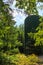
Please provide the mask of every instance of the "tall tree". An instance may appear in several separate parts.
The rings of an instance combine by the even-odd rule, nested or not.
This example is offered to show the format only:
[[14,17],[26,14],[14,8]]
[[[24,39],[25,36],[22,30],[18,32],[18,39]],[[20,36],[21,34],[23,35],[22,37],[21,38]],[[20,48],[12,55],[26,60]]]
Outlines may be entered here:
[[[0,64],[3,65],[12,65],[12,59],[13,57],[12,56],[17,53],[19,52],[19,51],[18,47],[21,46],[21,42],[19,40],[18,42],[18,37],[17,28],[15,26],[15,21],[13,19],[12,14],[11,16],[10,11],[12,11],[9,6],[9,5],[3,2],[3,0],[0,0]],[[14,58],[15,58],[15,57],[14,56]],[[14,63],[14,65],[15,65],[15,64]]]
[[0,0],[0,51],[6,52],[6,53],[10,51],[11,53],[15,53],[19,51],[18,48],[20,45],[20,43],[17,38],[18,36],[17,30],[15,26],[13,25],[15,25],[15,21],[13,19],[12,15],[10,14],[10,10],[9,5],[4,3],[3,0]]

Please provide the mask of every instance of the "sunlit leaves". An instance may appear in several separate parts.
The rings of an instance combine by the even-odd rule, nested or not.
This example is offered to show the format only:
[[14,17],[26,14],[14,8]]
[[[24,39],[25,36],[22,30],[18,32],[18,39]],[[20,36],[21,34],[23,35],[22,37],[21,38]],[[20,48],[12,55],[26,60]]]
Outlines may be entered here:
[[37,13],[36,6],[36,0],[24,0],[26,1],[22,0],[17,0],[16,6],[23,9],[29,14],[33,14]]
[[[15,25],[15,20],[14,22],[12,15],[8,12],[12,10],[10,9],[8,4],[5,3],[1,0],[0,3],[0,46],[1,52],[3,49],[3,52],[7,53],[5,52],[10,53],[14,53],[12,52],[16,53],[15,52],[17,53],[19,51],[18,47],[21,46],[21,42],[18,41],[18,35],[17,28],[13,25]],[[12,51],[11,52],[11,50],[12,50]],[[17,51],[16,52],[16,50],[17,50]]]

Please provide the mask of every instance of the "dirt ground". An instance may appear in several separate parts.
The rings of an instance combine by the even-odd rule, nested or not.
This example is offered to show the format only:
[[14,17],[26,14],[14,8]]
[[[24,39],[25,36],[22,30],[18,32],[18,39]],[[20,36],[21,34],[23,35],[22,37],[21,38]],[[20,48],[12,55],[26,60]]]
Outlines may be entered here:
[[43,61],[43,56],[38,56],[41,61]]

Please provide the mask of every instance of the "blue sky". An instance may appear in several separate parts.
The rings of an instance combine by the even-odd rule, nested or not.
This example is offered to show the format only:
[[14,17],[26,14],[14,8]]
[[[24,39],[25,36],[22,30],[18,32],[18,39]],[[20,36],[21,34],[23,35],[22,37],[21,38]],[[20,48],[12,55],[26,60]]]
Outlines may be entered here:
[[[16,1],[14,0],[13,5],[11,5],[12,10],[13,8],[13,14],[12,12],[15,22],[16,20],[16,25],[19,26],[20,24],[24,24],[24,21],[27,16],[26,14],[25,16],[23,9],[21,14],[21,12],[17,12],[16,9],[18,9],[16,6],[15,8]],[[19,9],[19,10],[20,10],[21,9]]]
[[16,25],[19,26],[20,24],[24,24],[24,21],[27,16],[28,15],[24,15],[26,14],[19,12],[18,14],[18,12],[14,10],[13,14],[12,12],[15,22],[16,20]]
[[38,6],[38,9],[39,15],[43,16],[43,8],[41,8],[39,9],[40,6],[43,5],[43,3],[38,2],[40,3],[36,6]]

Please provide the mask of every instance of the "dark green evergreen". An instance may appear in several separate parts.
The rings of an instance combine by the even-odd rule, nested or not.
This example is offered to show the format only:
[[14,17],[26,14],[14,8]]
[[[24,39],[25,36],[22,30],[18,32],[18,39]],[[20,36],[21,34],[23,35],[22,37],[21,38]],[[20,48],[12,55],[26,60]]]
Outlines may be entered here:
[[[40,51],[41,53],[40,48],[41,47],[36,47],[34,46],[35,44],[35,39],[34,38],[35,34],[39,31],[37,30],[36,30],[40,23],[40,19],[39,21],[40,17],[40,16],[34,15],[32,15],[28,16],[25,20],[25,51],[27,52],[24,52],[28,54],[29,52],[29,54],[33,53],[38,53],[38,55]],[[37,52],[35,51],[37,50]],[[39,48],[39,51],[38,49]]]

